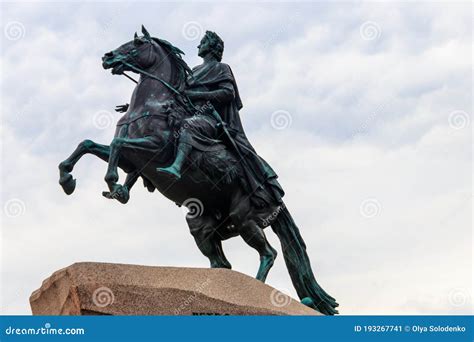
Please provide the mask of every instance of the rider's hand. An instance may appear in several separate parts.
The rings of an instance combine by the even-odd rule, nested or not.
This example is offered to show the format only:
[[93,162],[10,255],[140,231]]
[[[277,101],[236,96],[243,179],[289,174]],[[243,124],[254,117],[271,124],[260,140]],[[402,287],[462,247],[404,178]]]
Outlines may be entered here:
[[116,112],[122,113],[127,112],[128,108],[129,108],[129,104],[124,104],[126,105],[117,105],[115,109]]
[[170,111],[168,114],[168,123],[169,127],[173,127],[178,124],[181,119],[181,116],[175,111]]

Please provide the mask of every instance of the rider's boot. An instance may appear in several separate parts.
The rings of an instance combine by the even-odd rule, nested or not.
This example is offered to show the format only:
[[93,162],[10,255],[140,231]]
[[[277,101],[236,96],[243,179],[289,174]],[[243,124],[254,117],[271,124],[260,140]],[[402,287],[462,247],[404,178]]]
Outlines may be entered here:
[[192,146],[188,144],[185,144],[181,143],[178,147],[177,153],[174,162],[170,166],[162,168],[157,168],[158,173],[159,172],[163,172],[168,174],[171,175],[177,179],[181,179],[181,170],[184,163],[187,157],[191,151],[192,150]]

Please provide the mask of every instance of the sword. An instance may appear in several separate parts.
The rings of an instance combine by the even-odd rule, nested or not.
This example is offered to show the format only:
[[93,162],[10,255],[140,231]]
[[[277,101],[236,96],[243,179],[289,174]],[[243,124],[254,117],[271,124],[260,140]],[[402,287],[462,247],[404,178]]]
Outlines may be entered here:
[[[246,164],[246,160],[244,157],[241,153],[233,137],[230,133],[225,122],[222,119],[220,115],[215,109],[209,101],[208,101],[206,105],[207,106],[212,109],[212,113],[213,117],[217,120],[218,124],[222,129],[225,137],[230,146],[237,155],[239,159],[239,162],[244,165],[241,165],[245,168],[251,168]],[[249,184],[249,185],[252,183],[249,178],[248,174],[244,170],[245,177],[246,177]]]

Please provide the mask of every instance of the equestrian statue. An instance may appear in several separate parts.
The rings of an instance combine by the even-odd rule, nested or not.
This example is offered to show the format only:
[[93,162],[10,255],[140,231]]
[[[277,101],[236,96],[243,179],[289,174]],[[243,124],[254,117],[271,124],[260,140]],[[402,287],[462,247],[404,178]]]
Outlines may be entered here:
[[[232,268],[222,249],[222,241],[240,235],[246,243],[258,251],[261,261],[256,278],[264,282],[277,254],[265,237],[264,230],[269,225],[279,238],[284,258],[293,284],[302,303],[326,315],[338,314],[336,300],[323,290],[315,279],[303,239],[283,200],[284,192],[277,180],[277,175],[267,162],[258,155],[247,138],[239,114],[242,104],[235,78],[230,67],[221,62],[225,44],[215,32],[207,31],[198,46],[198,53],[204,62],[191,70],[182,58],[183,52],[168,41],[153,37],[142,25],[142,36],[135,34],[134,39],[101,57],[103,69],[111,69],[112,74],[129,76],[124,72],[132,72],[140,75],[129,104],[117,106],[116,110],[124,113],[117,123],[114,137],[110,145],[103,145],[90,140],[83,140],[68,158],[59,164],[60,177],[59,182],[66,194],[71,195],[75,191],[76,181],[71,174],[75,165],[84,154],[93,154],[109,164],[104,178],[109,190],[102,195],[125,204],[129,199],[131,189],[140,177],[149,192],[157,190],[176,204],[187,207],[186,221],[199,249],[209,259],[211,268]],[[118,167],[127,174],[123,184],[119,184]]]

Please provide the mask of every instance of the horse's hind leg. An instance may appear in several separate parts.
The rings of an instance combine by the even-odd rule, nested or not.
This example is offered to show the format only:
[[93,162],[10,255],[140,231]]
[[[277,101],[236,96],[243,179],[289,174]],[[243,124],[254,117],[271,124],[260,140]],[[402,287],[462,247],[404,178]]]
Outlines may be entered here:
[[72,194],[75,189],[76,181],[70,173],[73,169],[75,165],[83,155],[88,154],[92,154],[96,156],[105,161],[108,161],[110,149],[109,146],[96,143],[91,140],[85,140],[80,143],[72,154],[65,160],[59,164],[59,168],[60,176],[59,182],[66,194]]
[[205,256],[209,258],[211,268],[226,268],[231,269],[231,264],[226,258],[223,251],[221,240],[214,230],[217,225],[217,221],[211,216],[204,215],[197,217],[186,217],[188,225],[198,247]]
[[251,219],[252,207],[248,196],[242,189],[238,188],[233,195],[232,201],[230,207],[230,220],[238,229],[239,233],[247,244],[257,250],[260,256],[260,265],[255,279],[265,282],[267,276],[276,258],[277,254],[276,250],[270,245],[265,236],[263,229],[258,226],[255,220]]
[[277,251],[270,245],[265,236],[263,229],[258,226],[253,220],[247,220],[241,227],[240,234],[246,243],[250,246],[257,250],[260,256],[260,265],[257,274],[256,279],[260,280],[263,282],[265,282],[267,276],[275,260],[277,255]]
[[196,244],[202,253],[209,259],[211,268],[224,268],[231,269],[232,267],[230,263],[226,258],[223,252],[222,247],[221,240],[216,239],[215,237],[207,238],[203,238],[199,236],[194,236]]
[[218,258],[218,267],[231,269],[232,267],[230,263],[227,259],[224,253],[222,246],[222,240],[217,237],[216,237],[210,242],[214,243],[216,251],[217,251]]

